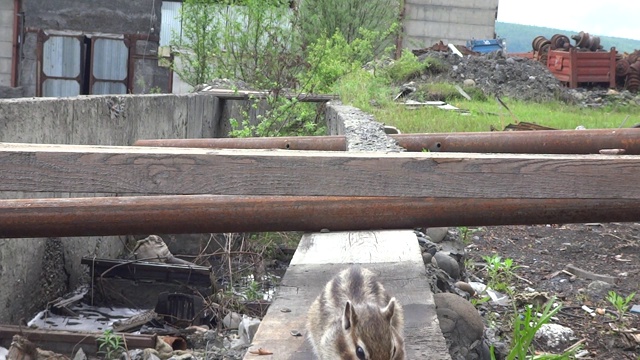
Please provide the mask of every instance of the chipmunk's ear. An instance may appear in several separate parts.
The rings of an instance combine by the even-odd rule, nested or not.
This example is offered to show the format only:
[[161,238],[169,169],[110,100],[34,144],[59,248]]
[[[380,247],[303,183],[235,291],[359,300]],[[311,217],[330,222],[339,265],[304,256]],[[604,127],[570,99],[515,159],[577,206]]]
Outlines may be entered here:
[[395,297],[392,297],[386,307],[382,308],[381,311],[383,316],[387,321],[391,321],[393,317],[395,311],[396,305],[396,301]]
[[345,330],[349,330],[353,325],[354,327],[357,320],[357,317],[354,311],[352,303],[348,300],[345,305],[345,307],[342,320],[343,329]]

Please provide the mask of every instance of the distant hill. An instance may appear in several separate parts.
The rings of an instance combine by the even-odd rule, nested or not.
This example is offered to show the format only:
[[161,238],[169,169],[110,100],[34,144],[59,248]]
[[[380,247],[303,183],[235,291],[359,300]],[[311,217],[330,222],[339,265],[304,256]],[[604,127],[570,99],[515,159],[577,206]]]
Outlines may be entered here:
[[[542,35],[549,39],[555,34],[562,34],[571,38],[571,36],[577,34],[581,31],[589,32],[588,28],[576,31],[574,30],[565,30],[543,27],[516,24],[512,23],[496,22],[496,33],[498,37],[506,39],[507,47],[507,52],[527,52],[532,50],[532,42],[535,37]],[[608,50],[613,46],[620,52],[632,52],[640,48],[640,40],[629,39],[614,37],[600,36],[601,44],[604,49]],[[575,44],[573,40],[570,43]]]

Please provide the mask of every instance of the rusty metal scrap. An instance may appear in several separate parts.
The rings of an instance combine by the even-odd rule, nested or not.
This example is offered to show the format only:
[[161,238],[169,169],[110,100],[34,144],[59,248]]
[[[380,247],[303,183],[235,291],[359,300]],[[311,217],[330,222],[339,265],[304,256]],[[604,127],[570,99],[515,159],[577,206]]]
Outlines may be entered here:
[[571,47],[571,43],[569,38],[565,35],[561,34],[556,34],[551,37],[550,42],[551,49],[562,49],[567,50]]
[[583,31],[581,31],[577,34],[570,37],[576,42],[576,47],[582,49],[591,51],[595,51],[600,50],[603,48],[600,44],[600,37],[592,35]]
[[453,198],[310,196],[227,196],[205,195],[161,196],[0,200],[0,236],[13,238],[38,237],[88,236],[161,233],[208,233],[286,231],[319,231],[323,229],[334,231],[349,231],[379,229],[403,229],[421,227],[499,225],[628,221],[639,221],[640,203],[633,199],[529,199],[507,198]]
[[618,83],[622,85],[626,89],[630,91],[637,92],[640,88],[640,50],[636,50],[630,54],[626,54],[617,59],[616,64],[616,75],[618,79]]
[[[73,349],[82,344],[92,346],[97,350],[97,339],[104,334],[101,332],[74,332],[55,330],[48,330],[32,329],[24,326],[8,325],[0,325],[0,340],[10,339],[16,334],[20,334],[26,337],[31,341],[38,345],[45,343],[51,343],[60,344],[68,346],[69,354]],[[128,349],[143,348],[155,348],[157,339],[157,335],[146,335],[136,334],[116,333],[123,338]],[[86,350],[88,348],[82,347]]]
[[[449,52],[451,51],[448,46],[441,40],[437,43],[436,43],[430,47],[419,49],[415,49],[411,51],[415,56],[419,56],[429,52],[430,51],[445,52]],[[471,50],[465,46],[461,45],[454,45],[458,51],[464,55],[480,55],[480,53]]]

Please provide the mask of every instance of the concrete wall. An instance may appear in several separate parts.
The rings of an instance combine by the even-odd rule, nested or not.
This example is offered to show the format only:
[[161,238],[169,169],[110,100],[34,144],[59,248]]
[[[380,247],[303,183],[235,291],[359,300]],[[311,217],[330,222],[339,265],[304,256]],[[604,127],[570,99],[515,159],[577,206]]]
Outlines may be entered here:
[[87,31],[117,34],[147,34],[151,29],[151,35],[159,35],[160,31],[161,11],[162,0],[111,0],[107,1],[99,0],[22,0],[22,10],[25,14],[25,27],[52,30],[64,30]]
[[[162,0],[112,0],[108,1],[94,0],[22,0],[20,10],[24,12],[26,32],[24,42],[20,49],[21,55],[19,66],[19,85],[23,87],[25,96],[35,96],[37,84],[37,71],[38,31],[52,32],[81,33],[88,36],[102,34],[125,35],[136,35],[149,36],[156,41],[143,42],[139,40],[129,48],[130,53],[147,58],[134,60],[134,76],[132,89],[134,93],[149,93],[155,88],[159,88],[164,92],[168,91],[170,72],[167,68],[158,65],[158,61],[149,59],[156,56],[161,25],[161,14]],[[137,44],[144,43],[147,45],[142,47]]]
[[[73,144],[130,145],[137,139],[148,138],[190,138],[222,136],[228,132],[228,125],[220,125],[220,102],[216,97],[205,94],[164,95],[85,96],[74,98],[29,98],[0,100],[0,142],[11,142]],[[17,324],[21,318],[29,319],[48,302],[73,289],[86,278],[86,267],[79,264],[82,256],[114,257],[123,251],[126,237],[78,237],[58,239],[0,239],[0,324]],[[73,196],[98,196],[102,194],[68,194],[0,192],[0,198],[66,197]]]
[[11,70],[12,64],[13,44],[14,8],[13,0],[0,0],[0,87],[6,87],[11,86]]
[[498,0],[405,0],[405,14],[403,24],[405,32],[403,39],[403,47],[413,49],[429,47],[441,40],[446,44],[450,43],[458,45],[465,45],[467,40],[474,38],[479,39],[494,38],[496,20],[498,5]]

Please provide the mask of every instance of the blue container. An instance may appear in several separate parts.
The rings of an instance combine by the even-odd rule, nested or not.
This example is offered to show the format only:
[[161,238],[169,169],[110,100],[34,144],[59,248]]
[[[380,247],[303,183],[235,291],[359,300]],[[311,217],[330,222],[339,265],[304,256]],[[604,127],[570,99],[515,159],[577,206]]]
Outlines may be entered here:
[[504,39],[488,39],[478,40],[472,39],[474,40],[468,40],[466,45],[470,50],[481,53],[488,53],[500,50],[504,50],[505,46],[505,42]]

